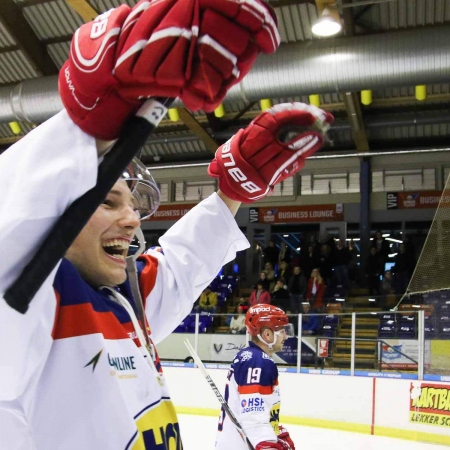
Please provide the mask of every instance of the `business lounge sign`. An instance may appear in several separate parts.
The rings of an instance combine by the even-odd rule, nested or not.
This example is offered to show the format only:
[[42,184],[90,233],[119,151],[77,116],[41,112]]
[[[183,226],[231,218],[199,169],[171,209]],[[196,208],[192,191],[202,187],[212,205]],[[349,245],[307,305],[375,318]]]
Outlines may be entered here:
[[310,223],[344,221],[344,212],[342,204],[326,204],[324,205],[313,205],[291,206],[264,208],[252,208],[252,212],[250,213],[250,217],[254,221],[257,210],[258,223]]

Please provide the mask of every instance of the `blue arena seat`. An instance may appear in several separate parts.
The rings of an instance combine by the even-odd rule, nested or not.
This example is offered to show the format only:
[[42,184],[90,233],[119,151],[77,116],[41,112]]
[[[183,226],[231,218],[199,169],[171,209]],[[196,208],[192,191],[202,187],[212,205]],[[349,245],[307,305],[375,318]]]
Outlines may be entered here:
[[334,337],[336,333],[336,327],[335,327],[331,325],[323,325],[320,329],[318,334],[319,336],[328,337]]
[[434,325],[431,323],[425,323],[424,331],[425,337],[425,339],[434,339],[436,336],[436,331]]
[[336,327],[337,327],[339,319],[339,317],[338,315],[330,314],[329,315],[325,315],[322,320],[322,325],[333,325]]
[[416,328],[414,324],[415,323],[408,323],[404,322],[402,323],[401,323],[398,329],[397,336],[399,338],[411,339],[416,338]]
[[378,333],[379,338],[394,338],[396,335],[396,325],[395,321],[391,320],[388,320],[384,321],[380,321],[380,323]]
[[450,339],[450,324],[440,324],[439,326],[438,333],[438,337],[441,339]]

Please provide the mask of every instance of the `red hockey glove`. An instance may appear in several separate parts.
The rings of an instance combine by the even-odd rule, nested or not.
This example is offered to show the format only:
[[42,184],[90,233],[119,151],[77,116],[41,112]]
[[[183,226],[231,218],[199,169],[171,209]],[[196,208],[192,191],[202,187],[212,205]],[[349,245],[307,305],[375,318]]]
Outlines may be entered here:
[[[324,136],[333,120],[333,115],[313,106],[295,102],[277,105],[267,110],[255,118],[246,129],[242,129],[216,151],[215,157],[208,168],[209,175],[219,178],[219,187],[223,193],[233,200],[247,203],[251,203],[264,197],[271,192],[276,184],[300,171],[304,166],[306,158],[316,152],[323,144]],[[294,132],[295,137],[291,137]]]
[[289,446],[289,444],[283,440],[278,439],[277,442],[268,441],[264,441],[257,444],[255,448],[255,450],[294,450],[294,448]]
[[62,100],[73,121],[89,134],[102,139],[113,139],[117,137],[124,122],[140,105],[143,99],[153,96],[180,98],[188,109],[211,111],[220,104],[229,88],[241,80],[248,72],[260,52],[270,53],[276,50],[280,41],[274,11],[261,0],[167,0],[156,1],[142,0],[132,9],[125,5],[102,14],[93,21],[80,27],[73,36],[69,59],[60,71],[59,83]]
[[279,433],[277,437],[278,441],[282,441],[286,443],[289,447],[291,450],[295,450],[295,445],[290,436],[288,431],[284,426],[280,425],[279,426]]

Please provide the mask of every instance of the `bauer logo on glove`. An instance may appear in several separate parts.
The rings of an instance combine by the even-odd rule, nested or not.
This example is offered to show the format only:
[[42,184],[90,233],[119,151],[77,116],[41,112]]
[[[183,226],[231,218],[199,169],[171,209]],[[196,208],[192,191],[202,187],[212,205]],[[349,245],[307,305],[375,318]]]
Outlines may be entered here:
[[218,149],[214,159],[208,167],[208,172],[211,176],[219,178],[219,187],[225,195],[234,200],[246,203],[251,203],[264,197],[272,191],[275,185],[298,172],[303,168],[307,157],[313,154],[323,146],[324,136],[333,120],[332,115],[316,107],[301,103],[293,102],[274,106],[255,118],[246,129],[242,129],[227,142]]

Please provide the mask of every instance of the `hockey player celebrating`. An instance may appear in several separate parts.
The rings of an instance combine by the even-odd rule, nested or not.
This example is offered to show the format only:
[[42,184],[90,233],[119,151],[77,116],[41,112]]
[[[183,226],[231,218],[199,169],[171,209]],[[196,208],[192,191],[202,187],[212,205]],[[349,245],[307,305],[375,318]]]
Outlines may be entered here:
[[[149,95],[179,97],[188,108],[211,111],[222,101],[228,89],[248,72],[259,52],[273,53],[280,42],[272,8],[258,0],[142,0],[133,8],[123,5],[82,26],[73,37],[70,55],[60,74],[60,91],[65,109],[30,133],[0,156],[0,350],[0,449],[32,450],[162,450],[182,448],[178,423],[154,344],[167,337],[190,311],[194,302],[224,264],[234,259],[237,252],[250,246],[233,218],[241,202],[250,203],[268,194],[276,184],[302,169],[305,159],[320,148],[332,117],[318,109],[299,104],[278,105],[257,117],[250,126],[219,148],[208,172],[219,179],[220,190],[196,206],[161,238],[159,251],[152,250],[138,258],[138,282],[134,283],[126,264],[127,251],[134,234],[139,235],[139,218],[154,213],[159,203],[159,192],[149,172],[137,163],[130,165],[122,180],[117,181],[56,268],[35,295],[26,314],[20,314],[1,298],[33,255],[49,231],[67,207],[95,185],[99,162],[128,119]],[[283,139],[286,126],[302,130],[289,140]]]
[[[256,450],[295,450],[295,446],[286,429],[279,425],[280,395],[278,383],[278,371],[275,363],[271,357],[275,353],[281,351],[286,340],[290,336],[294,336],[294,330],[283,310],[270,304],[258,304],[248,309],[245,321],[248,332],[251,338],[249,346],[239,351],[234,359],[228,374],[228,381],[225,391],[225,399],[237,421],[241,426],[247,438]],[[248,446],[222,408],[219,423],[219,428],[215,450],[248,450]]]

